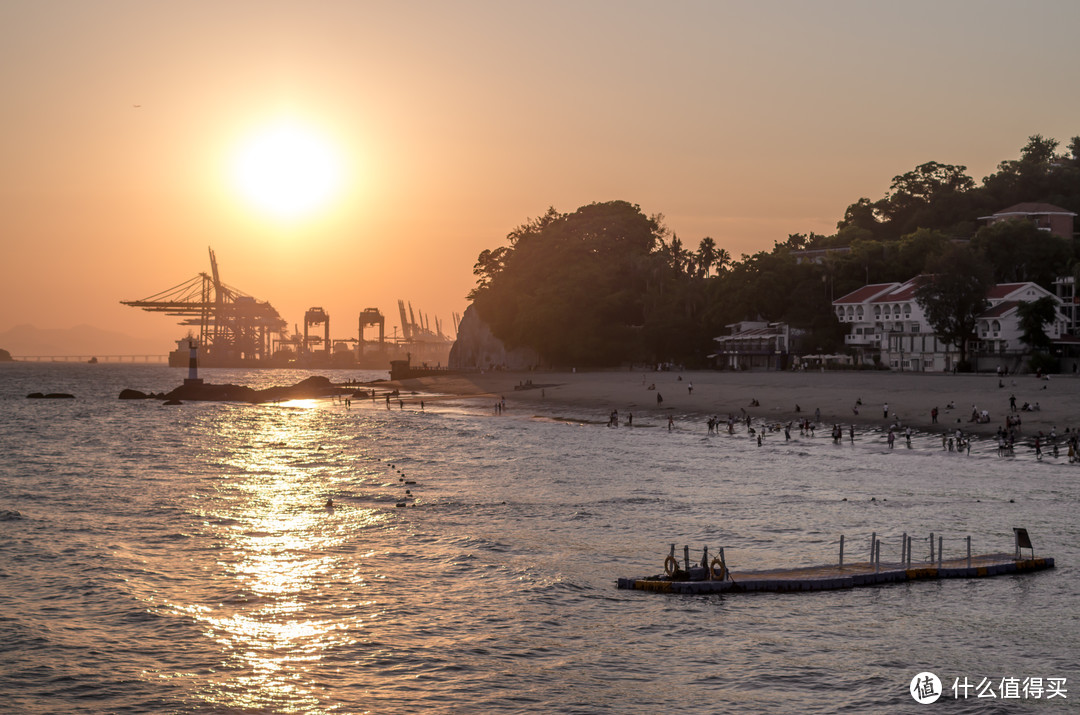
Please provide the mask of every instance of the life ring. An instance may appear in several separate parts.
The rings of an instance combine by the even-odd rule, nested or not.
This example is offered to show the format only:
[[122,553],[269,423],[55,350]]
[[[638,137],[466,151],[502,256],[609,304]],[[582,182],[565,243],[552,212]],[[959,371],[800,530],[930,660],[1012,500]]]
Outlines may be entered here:
[[666,557],[664,564],[665,574],[669,577],[673,577],[675,573],[679,570],[678,561],[674,556],[670,555]]
[[714,557],[709,567],[709,572],[710,580],[724,581],[727,577],[727,570],[723,561],[718,557]]

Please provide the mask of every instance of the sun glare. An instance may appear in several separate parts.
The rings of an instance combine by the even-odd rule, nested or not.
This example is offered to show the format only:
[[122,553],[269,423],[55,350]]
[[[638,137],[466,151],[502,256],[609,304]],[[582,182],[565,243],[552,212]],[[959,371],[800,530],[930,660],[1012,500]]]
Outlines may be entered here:
[[235,188],[253,208],[272,217],[284,220],[294,220],[307,217],[329,204],[342,189],[343,171],[341,155],[327,138],[314,129],[294,122],[280,122],[256,132],[241,144],[234,157],[232,177]]

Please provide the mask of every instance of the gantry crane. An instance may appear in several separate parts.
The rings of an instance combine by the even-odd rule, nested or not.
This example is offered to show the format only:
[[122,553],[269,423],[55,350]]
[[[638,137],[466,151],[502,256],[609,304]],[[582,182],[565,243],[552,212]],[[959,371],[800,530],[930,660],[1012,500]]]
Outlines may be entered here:
[[271,357],[274,339],[281,337],[287,325],[270,303],[262,302],[221,282],[214,252],[210,247],[211,276],[203,272],[183,283],[141,300],[120,301],[125,305],[184,318],[178,324],[199,327],[198,339],[205,365],[264,360]]

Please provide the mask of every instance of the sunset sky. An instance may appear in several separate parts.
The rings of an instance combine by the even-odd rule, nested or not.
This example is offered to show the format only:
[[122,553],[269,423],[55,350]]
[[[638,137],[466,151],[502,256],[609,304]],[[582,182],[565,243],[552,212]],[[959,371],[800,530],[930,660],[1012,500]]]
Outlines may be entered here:
[[[354,337],[358,312],[378,306],[396,326],[398,297],[449,324],[451,312],[463,312],[477,253],[503,244],[507,232],[551,206],[566,212],[593,201],[627,200],[654,214],[692,248],[706,235],[735,256],[764,249],[793,232],[831,233],[848,203],[885,194],[892,177],[929,160],[965,165],[978,181],[1038,133],[1066,142],[1080,131],[1080,4],[1072,0],[1024,2],[560,2],[189,2],[8,0],[0,4],[0,241],[0,332],[22,323],[53,329],[83,324],[161,339],[163,353],[183,331],[171,318],[121,306],[119,301],[144,298],[209,270],[207,246],[214,247],[225,283],[273,304],[292,326],[314,305],[330,312],[334,338]],[[303,156],[278,186],[259,183],[267,142]]]

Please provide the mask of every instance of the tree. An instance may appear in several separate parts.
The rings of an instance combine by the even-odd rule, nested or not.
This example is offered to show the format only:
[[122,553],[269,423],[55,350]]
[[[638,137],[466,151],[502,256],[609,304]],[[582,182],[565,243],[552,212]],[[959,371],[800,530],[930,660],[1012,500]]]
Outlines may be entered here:
[[916,167],[913,171],[894,177],[890,190],[884,199],[875,206],[888,221],[894,237],[922,227],[931,227],[927,214],[933,216],[935,221],[954,221],[961,208],[960,196],[975,187],[974,180],[966,174],[966,166],[948,165],[932,161]]
[[1046,332],[1045,326],[1052,323],[1057,316],[1057,302],[1052,296],[1043,296],[1036,300],[1021,302],[1017,307],[1017,313],[1020,327],[1022,331],[1021,340],[1036,351],[1049,349],[1053,343]]
[[613,365],[640,356],[640,330],[644,323],[652,281],[665,258],[657,253],[664,231],[653,219],[645,216],[637,206],[621,200],[584,206],[570,214],[561,214],[552,209],[542,216],[519,227],[508,235],[510,245],[481,252],[474,269],[478,281],[470,296],[480,316],[508,347],[531,346],[550,364]]
[[1002,282],[1014,282],[1033,281],[1049,289],[1054,279],[1060,274],[1062,266],[1066,265],[1072,255],[1072,248],[1069,240],[1042,231],[1031,221],[1024,218],[993,223],[978,230],[971,244],[993,267],[995,280]]
[[705,236],[700,242],[697,254],[697,264],[703,273],[704,277],[708,277],[711,267],[716,263],[717,255],[717,249],[715,241],[711,237]]
[[727,249],[721,248],[717,250],[717,251],[714,263],[717,266],[718,272],[725,272],[732,263],[732,258],[730,253]]
[[966,247],[951,245],[941,253],[928,260],[926,268],[928,274],[921,277],[915,292],[916,299],[923,309],[930,324],[944,343],[958,347],[960,354],[959,370],[968,370],[967,351],[967,342],[975,333],[977,316],[984,311],[988,303],[986,295],[993,283],[991,268],[985,260]]

